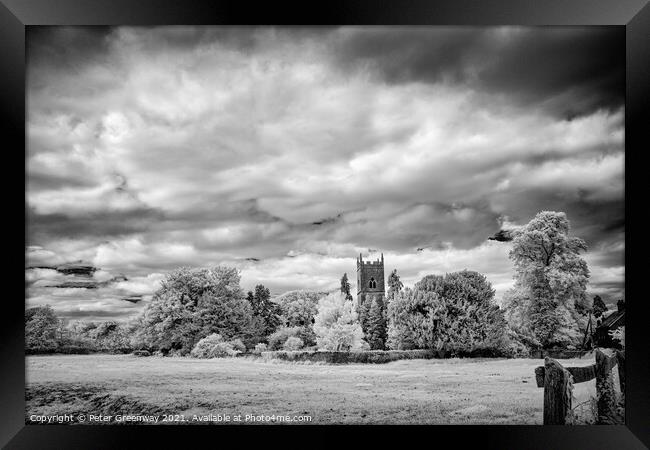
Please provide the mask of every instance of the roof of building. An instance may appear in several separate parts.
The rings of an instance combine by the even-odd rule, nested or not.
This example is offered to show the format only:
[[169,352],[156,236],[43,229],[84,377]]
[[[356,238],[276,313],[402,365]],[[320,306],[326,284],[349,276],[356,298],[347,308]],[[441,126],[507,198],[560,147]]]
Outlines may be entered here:
[[621,310],[615,311],[606,317],[599,326],[598,328],[614,328],[625,324],[624,323],[625,309]]

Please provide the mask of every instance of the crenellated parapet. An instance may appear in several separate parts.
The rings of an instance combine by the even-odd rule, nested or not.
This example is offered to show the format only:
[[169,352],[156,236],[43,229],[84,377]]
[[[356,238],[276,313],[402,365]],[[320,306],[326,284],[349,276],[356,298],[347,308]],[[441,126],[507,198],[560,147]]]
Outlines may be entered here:
[[357,259],[357,269],[358,269],[363,266],[383,266],[384,262],[383,252],[380,258],[379,258],[374,261],[363,261],[361,253]]

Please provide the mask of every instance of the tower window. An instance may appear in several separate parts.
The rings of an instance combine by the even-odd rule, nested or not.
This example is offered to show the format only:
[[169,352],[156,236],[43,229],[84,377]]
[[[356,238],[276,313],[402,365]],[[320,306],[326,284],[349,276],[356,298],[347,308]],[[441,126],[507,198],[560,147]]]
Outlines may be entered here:
[[376,282],[374,278],[375,277],[372,277],[369,282],[368,287],[371,288],[376,288]]

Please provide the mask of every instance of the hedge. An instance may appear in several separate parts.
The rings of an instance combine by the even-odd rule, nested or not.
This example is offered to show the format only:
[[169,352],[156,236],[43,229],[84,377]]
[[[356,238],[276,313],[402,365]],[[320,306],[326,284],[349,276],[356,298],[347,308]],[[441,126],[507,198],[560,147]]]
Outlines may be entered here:
[[468,350],[466,349],[450,349],[446,351],[446,357],[457,358],[508,358],[513,356],[507,354],[504,350],[490,347],[486,347],[484,348],[476,348]]
[[532,350],[530,357],[536,359],[543,359],[547,356],[554,359],[564,359],[579,358],[583,356],[589,352],[588,350],[579,350],[557,349],[544,349],[540,350]]
[[49,347],[43,348],[26,348],[25,353],[29,355],[38,354],[86,354],[95,353],[95,351],[86,347],[78,346],[62,346],[54,348]]
[[369,350],[367,351],[351,351],[347,352],[341,351],[271,351],[260,352],[263,359],[277,359],[289,361],[302,361],[321,362],[337,364],[356,363],[385,363],[398,360],[407,359],[431,359],[436,357],[437,353],[431,350]]
[[49,347],[35,348],[34,347],[25,349],[25,354],[29,355],[44,354],[91,354],[98,353],[121,354],[128,354],[134,351],[130,348],[95,348],[83,346],[69,345],[65,345],[54,348]]

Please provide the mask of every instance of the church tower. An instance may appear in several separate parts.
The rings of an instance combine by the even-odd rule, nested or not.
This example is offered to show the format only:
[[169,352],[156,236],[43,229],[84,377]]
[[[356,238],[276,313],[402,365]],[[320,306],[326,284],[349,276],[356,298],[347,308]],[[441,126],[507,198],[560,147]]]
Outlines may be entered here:
[[384,258],[382,252],[381,258],[374,261],[363,261],[361,253],[357,259],[357,304],[360,305],[366,300],[381,296],[382,300],[385,300],[384,265]]

